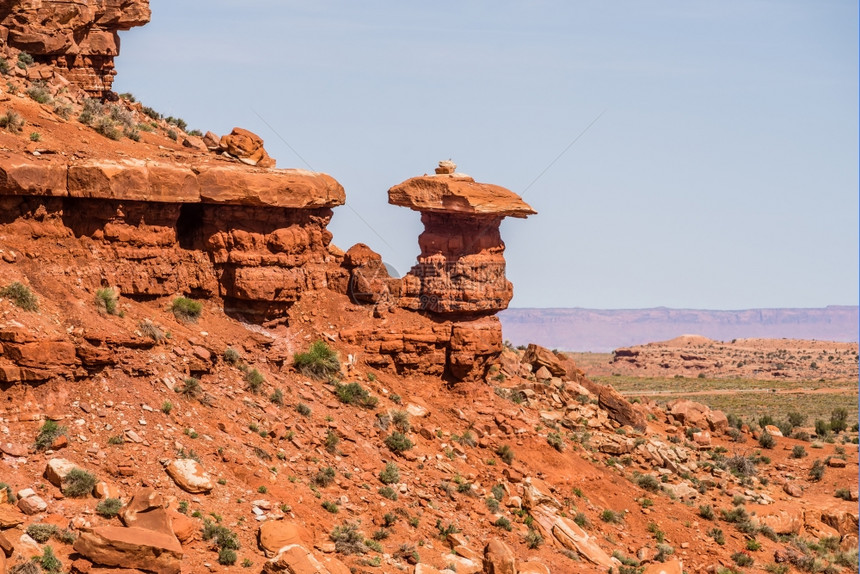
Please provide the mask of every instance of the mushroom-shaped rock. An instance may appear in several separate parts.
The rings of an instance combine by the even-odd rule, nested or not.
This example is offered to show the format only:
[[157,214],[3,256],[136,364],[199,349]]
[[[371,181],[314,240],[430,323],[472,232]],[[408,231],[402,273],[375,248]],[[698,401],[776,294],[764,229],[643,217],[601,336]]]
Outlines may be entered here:
[[419,211],[425,228],[419,239],[420,252],[417,265],[404,277],[400,305],[408,309],[428,311],[439,314],[490,314],[505,309],[513,296],[512,284],[505,278],[504,244],[500,236],[499,225],[505,216],[524,218],[536,212],[516,194],[500,186],[475,182],[471,177],[456,173],[444,173],[448,168],[440,165],[443,173],[412,178],[389,189],[389,203]]
[[175,459],[167,464],[166,469],[168,474],[180,488],[193,494],[210,492],[214,487],[211,477],[206,473],[198,462],[192,459]]
[[158,574],[176,574],[180,573],[183,554],[181,546],[174,536],[142,528],[133,527],[129,528],[110,526],[97,528],[81,534],[74,544],[74,550],[95,564],[110,566],[119,566],[125,568],[134,568]]

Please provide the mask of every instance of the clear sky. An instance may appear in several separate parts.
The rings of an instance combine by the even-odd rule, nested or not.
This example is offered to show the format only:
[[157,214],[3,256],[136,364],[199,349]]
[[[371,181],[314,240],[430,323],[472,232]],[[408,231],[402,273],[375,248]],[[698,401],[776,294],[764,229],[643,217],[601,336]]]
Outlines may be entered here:
[[[259,133],[279,167],[308,167],[331,174],[345,186],[348,206],[337,208],[330,228],[341,249],[364,241],[402,274],[414,263],[421,226],[417,212],[387,205],[386,189],[410,177],[432,172],[438,160],[450,158],[477,180],[509,187],[540,212],[528,220],[506,220],[502,228],[510,277],[515,287],[514,307],[642,308],[655,306],[727,309],[758,307],[807,307],[858,303],[858,3],[854,0],[751,0],[437,1],[151,0],[152,23],[123,34],[115,90],[130,92],[159,112],[184,118],[191,127],[223,134],[238,125]],[[544,171],[580,134],[580,138],[548,170]]]

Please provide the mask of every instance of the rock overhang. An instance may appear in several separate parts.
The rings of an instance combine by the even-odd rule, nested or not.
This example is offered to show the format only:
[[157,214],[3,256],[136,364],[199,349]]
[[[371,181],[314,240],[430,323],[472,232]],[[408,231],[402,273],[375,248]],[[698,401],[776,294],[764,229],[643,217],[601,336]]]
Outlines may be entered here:
[[388,196],[390,204],[406,207],[416,211],[494,217],[507,217],[524,218],[538,213],[517,194],[501,186],[477,182],[468,175],[456,173],[427,175],[411,178],[389,189]]

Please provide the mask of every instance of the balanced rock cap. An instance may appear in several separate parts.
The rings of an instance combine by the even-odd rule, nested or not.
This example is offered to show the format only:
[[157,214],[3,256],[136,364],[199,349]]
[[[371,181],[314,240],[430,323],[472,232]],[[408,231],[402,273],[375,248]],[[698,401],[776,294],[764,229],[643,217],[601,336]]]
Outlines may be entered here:
[[501,186],[477,182],[470,176],[456,172],[456,165],[449,160],[440,162],[435,175],[426,175],[412,178],[388,190],[389,204],[406,207],[421,212],[454,213],[470,215],[480,215],[524,218],[537,213],[533,208],[523,201],[519,195]]

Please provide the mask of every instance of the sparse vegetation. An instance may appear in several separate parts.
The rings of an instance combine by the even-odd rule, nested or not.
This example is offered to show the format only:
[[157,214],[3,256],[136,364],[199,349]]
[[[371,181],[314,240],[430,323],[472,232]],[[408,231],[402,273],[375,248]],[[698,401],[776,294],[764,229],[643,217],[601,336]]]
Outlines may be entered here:
[[400,479],[400,475],[398,466],[392,462],[388,462],[385,467],[379,474],[379,479],[383,484],[388,485],[397,483]]
[[255,368],[248,371],[245,375],[245,380],[247,384],[250,391],[254,394],[258,394],[260,391],[264,382],[265,382],[265,377]]
[[321,340],[316,340],[307,352],[294,354],[294,366],[302,373],[313,378],[320,380],[325,380],[336,374],[340,371],[340,363],[337,356],[337,353]]
[[28,526],[26,530],[27,535],[28,535],[40,544],[44,544],[54,536],[59,531],[58,527],[52,524],[44,524],[36,523]]
[[116,315],[117,313],[118,298],[113,288],[103,288],[97,290],[95,299],[96,307],[101,313],[111,315]]
[[336,433],[331,430],[328,430],[324,443],[325,448],[329,453],[334,454],[337,452],[337,447],[340,441],[340,439]]
[[335,543],[335,549],[338,553],[347,555],[367,553],[368,548],[365,542],[365,537],[359,529],[359,524],[347,522],[339,526],[336,526],[329,535],[330,540]]
[[181,388],[177,388],[177,392],[181,393],[184,396],[191,398],[198,398],[202,392],[199,379],[192,377],[188,377],[184,379],[183,385]]
[[199,302],[192,299],[181,296],[174,299],[170,309],[176,318],[180,321],[188,323],[196,322],[200,316],[202,311],[202,304]]
[[27,95],[33,100],[41,104],[47,104],[51,102],[52,98],[51,94],[44,82],[36,81],[29,86],[26,91]]
[[512,531],[511,521],[505,517],[500,517],[492,524],[495,526],[503,529],[507,531]]
[[309,406],[303,403],[298,403],[296,406],[296,411],[301,415],[306,417],[311,415],[311,410]]
[[395,431],[386,438],[384,442],[389,449],[396,453],[400,453],[410,449],[414,446],[414,443],[402,433]]
[[[38,311],[39,304],[38,299],[28,286],[16,281],[0,289],[0,296],[9,299],[15,306],[24,310],[33,312]],[[0,126],[2,126],[2,120],[0,120]]]
[[806,449],[801,445],[795,445],[792,450],[790,458],[798,459],[806,457],[807,455]]
[[345,404],[356,405],[364,408],[371,409],[375,408],[378,403],[378,398],[373,396],[357,382],[352,382],[347,384],[336,384],[335,393],[338,399]]
[[48,449],[58,437],[67,433],[66,427],[59,425],[53,420],[46,420],[41,427],[35,441],[35,447],[37,451],[42,451]]
[[509,445],[503,444],[496,448],[495,453],[502,461],[509,465],[514,461],[515,455],[513,451]]
[[810,480],[817,482],[823,478],[825,471],[826,467],[823,461],[819,459],[816,459],[813,464],[809,471]]
[[319,470],[312,480],[313,484],[320,487],[326,487],[332,484],[334,480],[336,472],[332,467],[326,467]]
[[61,562],[55,555],[51,546],[46,546],[43,551],[43,554],[39,557],[35,559],[46,574],[57,574],[61,572],[63,567]]
[[92,491],[97,481],[96,475],[79,468],[74,468],[69,472],[64,481],[62,492],[64,496],[71,498],[80,498],[88,496]]
[[378,489],[378,493],[385,498],[395,501],[398,499],[398,494],[394,489],[389,486],[383,486]]
[[96,507],[96,512],[100,515],[107,518],[111,518],[116,517],[122,507],[122,500],[115,498],[105,498],[98,503]]
[[160,409],[162,413],[166,414],[170,414],[170,413],[173,409],[173,404],[169,401],[164,401],[162,404]]
[[760,446],[765,449],[773,449],[776,444],[776,440],[771,434],[764,430],[762,430],[758,440]]
[[565,442],[562,436],[559,432],[550,432],[547,436],[547,443],[552,447],[559,452],[563,452],[565,446]]
[[138,328],[142,336],[147,337],[158,343],[162,342],[166,337],[165,333],[149,319],[143,319],[138,324]]
[[23,118],[18,113],[13,110],[8,110],[4,115],[0,116],[0,127],[5,129],[12,133],[20,133],[23,129],[25,122]]

